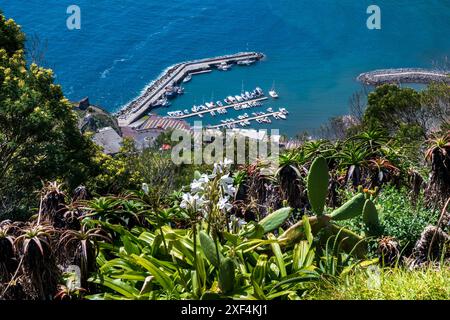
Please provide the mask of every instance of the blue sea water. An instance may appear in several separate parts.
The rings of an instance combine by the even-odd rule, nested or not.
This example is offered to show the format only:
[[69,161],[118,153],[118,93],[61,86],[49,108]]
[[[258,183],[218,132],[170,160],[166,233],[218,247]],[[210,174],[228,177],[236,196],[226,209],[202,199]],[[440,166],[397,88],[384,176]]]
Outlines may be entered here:
[[[271,126],[291,136],[301,131],[317,128],[330,117],[348,113],[350,96],[362,87],[354,80],[359,73],[379,68],[400,67],[430,67],[443,61],[450,51],[450,2],[445,0],[375,0],[382,12],[382,30],[369,30],[366,26],[367,8],[374,0],[309,1],[301,0],[174,0],[168,1],[150,0],[0,0],[0,7],[7,16],[15,19],[27,34],[35,34],[47,45],[45,65],[54,69],[57,79],[68,98],[76,101],[88,95],[92,102],[114,112],[137,95],[166,68],[177,62],[250,50],[264,52],[268,58],[252,67],[235,67],[229,72],[216,72],[195,77],[186,87],[186,94],[175,101],[171,109],[184,109],[211,99],[221,99],[231,94],[239,94],[243,85],[247,91],[258,85],[267,91],[274,84],[280,96],[279,101],[270,101],[265,105],[274,107],[285,106],[290,112],[288,120],[273,122]],[[69,30],[66,26],[67,6],[77,4],[81,10],[81,30]],[[203,123],[214,124],[220,122],[218,118],[204,117]],[[165,115],[167,109],[158,111]]]

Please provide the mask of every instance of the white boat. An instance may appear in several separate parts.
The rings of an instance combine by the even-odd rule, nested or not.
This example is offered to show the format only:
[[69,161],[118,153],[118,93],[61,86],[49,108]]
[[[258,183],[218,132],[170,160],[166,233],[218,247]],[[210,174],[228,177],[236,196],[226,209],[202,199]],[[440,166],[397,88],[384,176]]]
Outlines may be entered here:
[[272,87],[270,91],[269,90],[269,95],[273,98],[275,99],[279,97],[276,91],[275,90],[275,82],[274,82]]
[[285,114],[281,113],[278,114],[278,115],[281,119],[285,120],[287,118]]
[[273,110],[270,106],[267,110],[269,112],[273,112]]
[[223,107],[223,103],[221,101],[217,101],[216,103],[219,107]]
[[271,90],[270,92],[269,90],[269,95],[273,98],[275,99],[279,97],[276,91],[275,90]]
[[189,112],[186,108],[184,111],[184,112],[186,115],[190,113]]
[[214,110],[210,111],[210,114],[213,116],[215,116],[215,112],[213,111]]
[[242,60],[237,62],[237,65],[246,66],[248,66],[254,63],[255,61],[256,60],[247,59],[246,60]]
[[236,102],[236,98],[231,96],[229,96],[226,98],[230,101],[232,102],[230,103],[235,103]]
[[225,62],[223,62],[217,66],[217,70],[218,69],[222,71],[228,71],[231,67],[231,65],[229,65]]
[[183,79],[183,83],[187,83],[187,82],[191,81],[192,77],[191,73],[190,75],[189,73],[186,77],[186,78]]
[[279,111],[284,114],[288,114],[289,112],[285,109],[287,108],[280,108]]
[[198,108],[195,104],[191,109],[191,111],[195,113],[196,112],[198,111]]

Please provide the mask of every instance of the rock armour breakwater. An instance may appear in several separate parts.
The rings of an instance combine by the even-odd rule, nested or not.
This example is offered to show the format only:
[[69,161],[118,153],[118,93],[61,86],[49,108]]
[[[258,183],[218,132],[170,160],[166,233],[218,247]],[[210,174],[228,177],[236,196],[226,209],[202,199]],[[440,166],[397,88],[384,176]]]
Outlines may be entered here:
[[401,69],[386,69],[363,73],[357,77],[357,80],[367,85],[376,85],[374,86],[390,83],[410,83],[427,84],[435,82],[439,82],[450,83],[450,71],[432,70],[413,68],[403,68]]

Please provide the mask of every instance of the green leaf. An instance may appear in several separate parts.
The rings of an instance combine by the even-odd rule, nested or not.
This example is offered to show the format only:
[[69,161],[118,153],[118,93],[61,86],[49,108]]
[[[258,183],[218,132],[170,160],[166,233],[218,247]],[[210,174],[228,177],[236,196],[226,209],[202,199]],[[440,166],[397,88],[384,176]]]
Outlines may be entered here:
[[220,253],[216,247],[216,244],[212,238],[203,230],[199,233],[200,242],[202,250],[209,262],[217,268],[221,267],[220,266],[220,262],[223,258],[222,254]]
[[282,208],[270,214],[260,221],[259,220],[259,225],[263,227],[264,231],[264,233],[267,233],[277,229],[278,228],[287,220],[292,212],[292,208]]
[[103,285],[109,288],[118,293],[119,293],[128,298],[135,298],[140,295],[139,294],[139,290],[119,279],[112,279],[106,276],[102,275],[102,277],[93,279],[92,282]]
[[[281,277],[285,277],[287,275],[286,268],[284,261],[282,252],[280,246],[277,242],[272,242],[271,245],[272,250],[275,256],[276,261],[279,268],[280,269]],[[270,234],[268,235],[268,239],[272,240],[276,240],[276,238],[274,235]]]
[[151,257],[146,258],[133,254],[132,257],[136,262],[136,263],[140,265],[150,272],[150,274],[154,276],[156,280],[165,290],[170,291],[172,290],[174,285],[172,281],[168,275],[163,271],[156,266],[151,260],[155,259]]

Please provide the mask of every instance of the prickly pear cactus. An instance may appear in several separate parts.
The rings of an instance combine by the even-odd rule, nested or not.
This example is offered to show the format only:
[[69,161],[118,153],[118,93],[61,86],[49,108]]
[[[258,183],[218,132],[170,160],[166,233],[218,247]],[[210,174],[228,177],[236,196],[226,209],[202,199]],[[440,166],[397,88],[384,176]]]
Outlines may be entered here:
[[367,230],[366,234],[369,236],[377,236],[379,232],[379,228],[380,228],[378,212],[372,200],[366,200],[363,210],[363,221],[366,226],[366,230]]
[[360,215],[361,215],[366,200],[364,194],[359,193],[339,208],[333,211],[330,215],[333,220],[338,221],[344,220],[351,219]]
[[325,207],[326,197],[328,192],[329,178],[328,166],[326,161],[324,157],[319,157],[314,160],[312,164],[307,178],[308,198],[313,210],[316,215],[322,215]]

